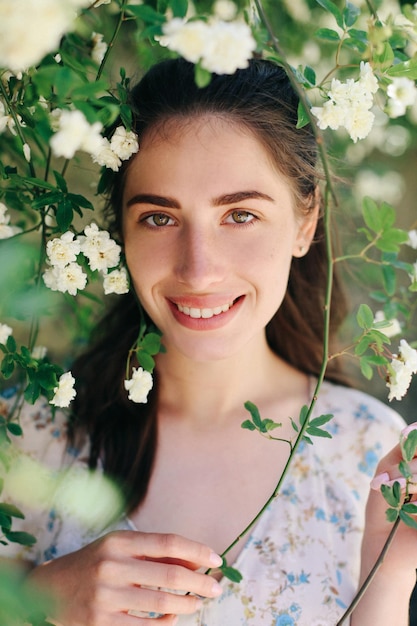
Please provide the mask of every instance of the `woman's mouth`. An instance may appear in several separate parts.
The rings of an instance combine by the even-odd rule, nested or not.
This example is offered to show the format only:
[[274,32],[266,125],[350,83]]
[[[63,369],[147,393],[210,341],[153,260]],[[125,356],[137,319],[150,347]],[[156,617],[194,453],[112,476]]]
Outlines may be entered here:
[[234,302],[230,303],[227,303],[223,305],[212,308],[199,308],[184,306],[177,304],[176,305],[179,311],[184,314],[192,318],[197,319],[201,318],[208,319],[226,312],[233,306]]

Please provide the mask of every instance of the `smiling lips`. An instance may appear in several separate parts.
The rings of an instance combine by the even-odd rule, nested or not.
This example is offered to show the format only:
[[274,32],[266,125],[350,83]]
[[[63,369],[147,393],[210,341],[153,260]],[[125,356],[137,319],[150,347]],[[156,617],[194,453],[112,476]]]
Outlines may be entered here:
[[180,312],[192,318],[197,319],[201,318],[206,319],[212,318],[214,316],[219,315],[228,311],[232,307],[234,303],[233,302],[212,308],[201,308],[203,309],[193,307],[183,306],[179,304],[175,304]]

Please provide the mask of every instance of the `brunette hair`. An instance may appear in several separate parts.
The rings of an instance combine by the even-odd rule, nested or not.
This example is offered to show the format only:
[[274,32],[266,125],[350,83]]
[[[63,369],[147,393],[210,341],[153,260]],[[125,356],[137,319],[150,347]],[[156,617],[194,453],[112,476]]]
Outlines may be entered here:
[[[297,128],[298,99],[284,70],[272,62],[252,59],[247,69],[238,70],[234,75],[213,75],[210,83],[204,89],[196,86],[193,65],[181,59],[162,62],[154,66],[130,92],[130,104],[133,114],[133,128],[141,141],[146,132],[163,129],[163,125],[172,121],[182,123],[209,114],[228,119],[246,128],[263,144],[277,170],[284,175],[292,187],[297,210],[307,213],[313,209],[317,201],[317,146],[311,127]],[[157,435],[155,414],[158,391],[157,379],[146,405],[138,405],[128,400],[123,385],[127,355],[138,334],[140,317],[135,296],[130,293],[120,299],[99,325],[97,341],[90,350],[75,362],[73,369],[78,386],[69,437],[74,444],[87,435],[91,442],[89,466],[95,468],[100,458],[107,473],[116,478],[125,490],[129,509],[135,508],[145,497],[156,449]],[[266,328],[267,339],[274,352],[301,371],[316,376],[321,368],[323,345],[323,316],[325,296],[327,258],[322,224],[320,219],[313,244],[305,257],[293,259],[286,294],[282,304]],[[122,197],[129,160],[111,179],[108,189],[107,217],[112,235],[121,236]],[[335,276],[332,300],[332,339],[345,313],[344,299]],[[339,380],[338,372],[329,369],[326,377]]]

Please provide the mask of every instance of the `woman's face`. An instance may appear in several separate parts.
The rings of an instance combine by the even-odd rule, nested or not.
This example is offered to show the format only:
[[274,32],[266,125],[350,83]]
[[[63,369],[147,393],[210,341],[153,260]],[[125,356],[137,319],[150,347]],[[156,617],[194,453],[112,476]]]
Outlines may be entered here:
[[163,333],[165,346],[197,361],[226,358],[246,347],[250,341],[264,341],[264,328],[279,307],[285,294],[292,255],[301,256],[300,247],[309,245],[315,229],[315,216],[302,217],[295,211],[292,191],[284,177],[277,172],[262,144],[245,128],[222,118],[207,116],[180,125],[170,124],[163,132],[146,134],[139,151],[128,168],[123,200],[123,231],[126,258],[136,292],[146,311]]

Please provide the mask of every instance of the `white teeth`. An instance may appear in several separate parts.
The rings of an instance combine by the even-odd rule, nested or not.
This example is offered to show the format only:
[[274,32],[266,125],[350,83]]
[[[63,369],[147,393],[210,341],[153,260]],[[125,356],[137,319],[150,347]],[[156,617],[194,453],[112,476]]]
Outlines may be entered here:
[[177,304],[178,310],[186,315],[188,315],[192,318],[198,319],[201,318],[208,319],[214,316],[228,311],[233,305],[233,303],[216,307],[212,309],[210,308],[205,308],[201,309],[197,308],[184,306]]

